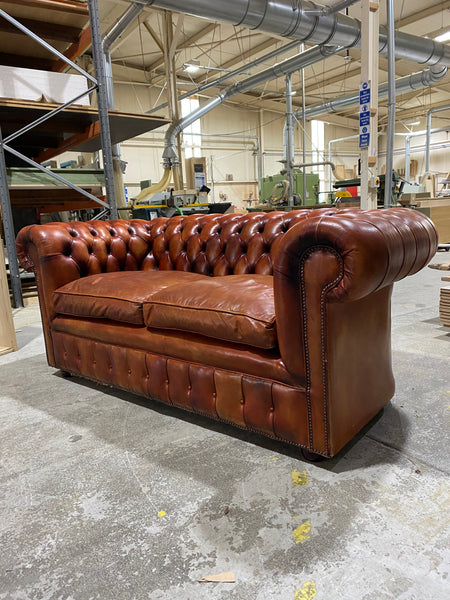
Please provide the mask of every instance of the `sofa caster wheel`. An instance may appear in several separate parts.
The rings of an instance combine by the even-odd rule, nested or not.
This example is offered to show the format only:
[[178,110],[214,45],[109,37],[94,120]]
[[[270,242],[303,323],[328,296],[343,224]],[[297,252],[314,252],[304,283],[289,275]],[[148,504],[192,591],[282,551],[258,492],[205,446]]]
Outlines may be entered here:
[[301,448],[301,452],[303,457],[306,461],[314,463],[315,462],[320,462],[324,460],[323,456],[313,452],[311,452],[305,448]]
[[71,373],[69,371],[63,370],[61,368],[60,372],[62,377],[65,378],[69,378],[71,377]]

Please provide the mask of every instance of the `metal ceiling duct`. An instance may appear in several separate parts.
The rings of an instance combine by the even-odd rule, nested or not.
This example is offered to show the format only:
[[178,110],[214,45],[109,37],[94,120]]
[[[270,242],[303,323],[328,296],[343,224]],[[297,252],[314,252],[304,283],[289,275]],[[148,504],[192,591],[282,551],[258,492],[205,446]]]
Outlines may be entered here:
[[[147,5],[185,13],[215,21],[221,21],[263,31],[304,42],[348,47],[361,45],[361,22],[342,13],[324,12],[322,7],[310,1],[296,0],[228,0],[224,2],[211,2],[211,0],[148,0]],[[396,31],[395,36],[395,57],[425,64],[434,64],[441,63],[450,67],[450,47],[434,40]],[[387,27],[380,27],[379,42],[379,53],[387,54]]]
[[175,166],[179,164],[178,156],[176,150],[176,137],[187,127],[197,120],[205,115],[228,99],[247,90],[257,87],[269,80],[283,76],[316,63],[342,50],[340,47],[315,46],[291,58],[287,59],[248,78],[227,87],[216,97],[203,106],[178,121],[171,124],[166,132],[165,139],[165,148],[163,154],[164,167]]
[[[429,86],[441,80],[447,73],[447,67],[440,64],[438,64],[419,72],[397,79],[395,83],[395,90],[397,95],[401,93]],[[326,113],[334,113],[351,106],[359,104],[359,90],[349,94],[328,102],[316,104],[306,108],[305,113],[306,118],[311,118]],[[388,93],[388,83],[382,83],[378,89],[378,97],[381,98],[387,97]],[[294,115],[298,120],[303,114],[302,108],[294,112]]]

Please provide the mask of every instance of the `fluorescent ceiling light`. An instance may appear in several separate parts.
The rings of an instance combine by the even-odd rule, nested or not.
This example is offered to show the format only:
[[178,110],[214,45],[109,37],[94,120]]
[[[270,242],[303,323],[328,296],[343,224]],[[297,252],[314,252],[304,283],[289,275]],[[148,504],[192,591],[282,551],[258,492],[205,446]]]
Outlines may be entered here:
[[450,30],[447,31],[441,34],[434,38],[435,41],[440,42],[445,42],[450,40]]
[[293,96],[297,94],[297,91],[295,90],[291,92],[291,96]]
[[420,124],[420,120],[418,120],[416,121],[406,122],[405,125],[410,126],[418,125]]
[[183,68],[186,72],[190,73],[194,73],[198,71],[200,69],[200,65],[199,61],[195,60],[193,60],[183,64]]

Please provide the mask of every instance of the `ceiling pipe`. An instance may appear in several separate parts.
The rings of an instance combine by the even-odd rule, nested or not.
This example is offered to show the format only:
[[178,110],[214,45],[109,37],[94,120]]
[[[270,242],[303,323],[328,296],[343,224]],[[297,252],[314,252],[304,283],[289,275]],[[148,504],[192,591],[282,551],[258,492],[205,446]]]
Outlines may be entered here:
[[111,56],[110,53],[112,44],[119,39],[122,34],[135,20],[142,12],[144,9],[145,5],[132,3],[105,35],[104,34],[102,46],[105,64],[108,99],[110,108],[114,108],[113,84],[113,80]]
[[396,105],[395,76],[395,40],[394,17],[394,4],[393,0],[386,0],[386,4],[388,31],[388,116],[387,139],[386,169],[385,174],[384,208],[390,208],[392,201],[392,186],[393,180],[392,176],[395,127]]
[[427,112],[426,131],[426,140],[425,163],[425,172],[423,178],[430,172],[430,155],[431,133],[431,122],[433,113],[445,110],[450,109],[450,105],[443,106],[430,108]]
[[285,165],[288,184],[288,205],[293,207],[294,203],[293,169],[294,155],[294,129],[292,105],[292,86],[291,73],[286,74],[286,104],[285,127],[285,144],[286,160]]
[[[311,1],[295,0],[228,0],[224,2],[213,2],[209,0],[149,0],[148,5],[186,13],[215,21],[221,21],[267,32],[289,38],[319,44],[348,47],[361,45],[361,22],[342,13],[322,13],[320,6]],[[395,36],[395,57],[421,63],[432,64],[441,63],[450,67],[450,47],[434,40],[396,31]],[[388,36],[386,27],[380,27],[379,40],[379,51],[383,54],[387,54],[387,40]]]
[[[414,90],[429,86],[441,80],[447,73],[447,67],[440,65],[433,65],[429,68],[397,79],[395,83],[396,95],[407,91]],[[334,100],[330,101],[326,103],[313,105],[305,110],[305,118],[310,118],[327,113],[335,113],[345,108],[359,104],[359,90]],[[382,83],[378,89],[378,98],[388,97],[388,83]],[[296,120],[303,116],[303,110],[301,108],[293,113]],[[358,135],[347,138],[340,138],[338,141],[355,138],[358,138]],[[441,108],[450,108],[450,105]],[[329,154],[332,148],[329,145]]]
[[319,46],[314,46],[306,51],[266,69],[240,82],[238,82],[226,88],[216,97],[203,106],[188,115],[182,119],[172,123],[166,131],[165,140],[165,147],[163,155],[163,163],[165,167],[174,166],[179,165],[179,159],[176,150],[176,137],[187,127],[227,100],[235,95],[256,87],[273,78],[277,78],[313,64],[322,60],[342,50],[342,48]]
[[[431,133],[436,133],[450,130],[448,126],[446,127],[437,128],[423,131],[415,132],[405,135],[405,179],[408,183],[410,179],[410,165],[411,143],[411,138],[416,137],[427,136],[427,140],[425,148],[429,151],[430,147],[430,141],[428,140],[428,130],[431,137]],[[423,180],[424,176],[429,173],[429,168],[425,170],[425,175],[420,178]],[[450,109],[450,106],[446,107]]]
[[[116,22],[104,36],[102,43],[103,63],[105,74],[106,92],[109,110],[115,108],[112,66],[111,55],[111,46],[136,19],[143,11],[147,2],[140,4],[132,3],[119,18]],[[122,163],[120,144],[112,144],[112,153],[114,177],[114,181],[117,205],[121,208],[126,207],[125,191],[123,177],[126,163]]]
[[[397,79],[395,83],[395,90],[397,95],[404,92],[423,88],[429,86],[443,79],[447,73],[447,67],[438,64],[426,69]],[[312,105],[305,110],[306,117],[311,118],[326,113],[334,113],[351,106],[359,104],[359,91],[357,91],[328,102]],[[378,89],[378,97],[381,98],[387,97],[388,93],[388,83],[382,83]],[[302,115],[302,108],[294,112],[294,116],[299,119]]]

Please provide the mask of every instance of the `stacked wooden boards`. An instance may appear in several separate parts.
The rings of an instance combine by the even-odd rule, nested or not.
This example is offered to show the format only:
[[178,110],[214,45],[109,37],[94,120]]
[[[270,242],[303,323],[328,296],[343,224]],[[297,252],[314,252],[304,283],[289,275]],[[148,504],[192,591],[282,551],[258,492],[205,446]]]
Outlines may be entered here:
[[0,236],[0,355],[17,350],[17,344],[9,294],[6,269],[5,266],[5,259],[3,251],[3,241]]
[[450,242],[450,198],[441,197],[443,198],[432,198],[418,201],[415,208],[430,218],[433,222],[438,232],[439,242],[443,244]]
[[[441,324],[445,326],[450,327],[450,286],[445,287],[441,288],[440,293],[439,313]],[[445,279],[450,279],[450,278],[442,278]]]

